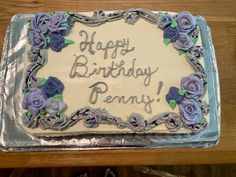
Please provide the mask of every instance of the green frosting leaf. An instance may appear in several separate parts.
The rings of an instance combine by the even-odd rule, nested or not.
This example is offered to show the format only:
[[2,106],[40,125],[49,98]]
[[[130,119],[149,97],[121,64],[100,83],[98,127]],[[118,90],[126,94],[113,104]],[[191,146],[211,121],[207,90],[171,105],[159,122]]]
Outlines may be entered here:
[[175,108],[177,104],[175,100],[170,100],[170,103],[169,104],[172,109],[174,109]]
[[182,50],[178,50],[179,55],[181,55],[185,53],[186,52]]
[[192,42],[195,43],[197,42],[197,38],[192,38]]
[[42,86],[46,83],[47,79],[43,78],[40,78],[40,82],[39,80],[40,84],[40,86]]
[[65,39],[65,44],[74,44],[75,42],[74,41],[69,39]]
[[22,90],[24,94],[25,94],[29,92],[29,90],[30,89],[26,88]]
[[46,114],[46,110],[41,110],[39,114],[42,116],[44,116]]
[[47,36],[46,39],[47,43],[50,44],[51,40],[49,36]]
[[26,113],[27,117],[30,117],[34,114],[33,113],[29,111]]
[[58,117],[60,117],[61,112],[57,112],[56,115]]
[[60,26],[63,27],[69,27],[69,25],[65,22],[63,23],[61,23]]
[[171,27],[174,28],[177,26],[177,23],[174,19],[171,24]]
[[201,125],[205,124],[206,122],[207,121],[203,118],[201,119],[197,122],[197,123]]
[[184,89],[179,89],[178,94],[179,92],[179,95],[183,96],[186,92],[186,90]]
[[165,14],[162,12],[160,12],[159,15],[161,17]]
[[62,94],[57,94],[52,97],[59,101],[63,100],[62,99]]
[[163,41],[166,46],[172,41],[168,38],[165,38],[164,41]]

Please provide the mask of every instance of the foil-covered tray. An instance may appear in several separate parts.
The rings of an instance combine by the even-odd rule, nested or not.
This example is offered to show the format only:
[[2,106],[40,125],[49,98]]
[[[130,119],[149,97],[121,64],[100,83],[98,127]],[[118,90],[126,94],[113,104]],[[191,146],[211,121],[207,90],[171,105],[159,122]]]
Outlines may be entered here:
[[211,31],[203,17],[196,17],[202,38],[202,42],[204,57],[204,64],[207,76],[208,88],[210,117],[208,127],[205,131],[199,133],[171,134],[166,133],[146,134],[138,134],[134,133],[130,134],[109,134],[105,135],[97,134],[81,135],[61,137],[39,137],[33,136],[25,131],[22,126],[20,119],[21,119],[17,111],[20,106],[19,100],[24,66],[23,59],[26,52],[28,21],[34,16],[29,14],[19,14],[12,17],[4,39],[4,43],[0,68],[0,93],[1,97],[0,106],[0,146],[3,151],[39,151],[62,150],[74,150],[97,149],[112,149],[143,148],[164,148],[187,147],[195,148],[196,147],[202,147],[206,148],[214,146],[218,143],[220,135],[220,91],[217,67],[213,43],[211,37]]

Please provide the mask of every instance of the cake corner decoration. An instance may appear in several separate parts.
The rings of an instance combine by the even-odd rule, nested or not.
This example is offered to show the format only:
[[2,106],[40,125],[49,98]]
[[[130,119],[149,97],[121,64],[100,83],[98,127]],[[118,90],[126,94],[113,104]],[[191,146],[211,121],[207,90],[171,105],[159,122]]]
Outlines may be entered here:
[[[181,128],[186,128],[194,132],[199,132],[203,130],[207,127],[207,121],[204,117],[207,113],[206,105],[202,101],[207,89],[206,74],[204,69],[199,60],[203,55],[202,48],[197,43],[199,32],[198,26],[195,17],[190,13],[185,11],[173,15],[167,12],[160,12],[157,14],[144,9],[129,9],[131,10],[112,12],[107,14],[100,10],[95,11],[92,17],[76,13],[61,12],[45,13],[36,13],[30,22],[28,36],[30,46],[29,59],[31,63],[27,69],[23,86],[23,90],[24,98],[21,106],[26,110],[22,118],[25,125],[31,128],[40,127],[43,129],[64,130],[74,125],[79,121],[83,121],[83,125],[88,128],[95,128],[102,124],[113,125],[117,128],[126,128],[136,132],[145,132],[164,123],[166,127],[171,133]],[[88,106],[77,110],[70,116],[65,116],[64,111],[68,105],[62,101],[64,86],[60,79],[53,76],[49,76],[45,79],[37,77],[37,71],[46,65],[47,53],[49,47],[55,52],[63,52],[63,48],[70,44],[74,44],[74,40],[66,38],[72,28],[74,23],[82,23],[89,26],[94,26],[101,25],[106,22],[109,23],[123,18],[127,24],[134,25],[141,17],[151,23],[155,23],[163,32],[163,45],[168,45],[171,43],[178,53],[184,57],[193,69],[193,75],[183,76],[179,82],[180,88],[174,85],[170,87],[165,97],[166,101],[162,104],[169,104],[172,110],[179,110],[179,114],[172,112],[166,112],[150,117],[145,117],[138,113],[133,113],[124,120],[111,114],[105,109],[95,109]],[[52,61],[52,58],[47,59]]]
[[72,40],[63,38],[70,32],[70,30],[73,25],[73,21],[70,15],[66,12],[55,12],[53,13],[39,13],[35,14],[33,18],[30,22],[30,26],[28,34],[29,43],[30,43],[34,51],[36,51],[36,49],[43,49],[49,46],[52,50],[56,52],[60,52],[62,48],[69,44],[73,44],[75,42]]

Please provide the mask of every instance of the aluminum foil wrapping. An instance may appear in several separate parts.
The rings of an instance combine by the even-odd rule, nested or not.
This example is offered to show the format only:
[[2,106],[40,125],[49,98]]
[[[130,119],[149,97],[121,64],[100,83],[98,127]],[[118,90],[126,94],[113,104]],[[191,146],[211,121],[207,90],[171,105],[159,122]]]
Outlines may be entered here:
[[205,21],[202,17],[197,17],[197,19],[202,39],[205,67],[208,78],[209,102],[210,118],[208,128],[204,131],[198,134],[191,133],[185,134],[130,134],[112,134],[102,135],[96,134],[61,137],[52,137],[48,138],[40,137],[36,137],[29,134],[23,129],[18,112],[20,105],[19,101],[22,80],[23,78],[23,68],[27,66],[23,66],[23,56],[26,52],[27,34],[28,22],[32,17],[32,15],[15,15],[11,20],[9,27],[7,29],[4,44],[1,62],[0,77],[0,93],[1,97],[0,108],[0,146],[3,151],[38,151],[61,150],[109,149],[136,148],[156,148],[195,147],[202,147],[207,148],[215,145],[218,143],[220,135],[220,94],[218,74],[214,48],[211,37],[211,32]]

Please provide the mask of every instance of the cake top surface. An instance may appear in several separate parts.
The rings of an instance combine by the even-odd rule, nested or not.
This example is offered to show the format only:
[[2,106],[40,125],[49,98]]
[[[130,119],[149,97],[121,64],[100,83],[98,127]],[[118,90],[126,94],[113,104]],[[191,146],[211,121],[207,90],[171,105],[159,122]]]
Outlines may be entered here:
[[29,55],[26,55],[25,63],[27,67],[24,78],[22,98],[22,120],[27,130],[37,134],[44,133],[53,133],[60,131],[64,133],[81,133],[100,132],[104,133],[119,132],[136,132],[141,133],[172,132],[187,133],[191,131],[196,132],[203,131],[207,126],[209,119],[208,110],[207,77],[204,67],[204,58],[202,50],[200,29],[196,17],[186,11],[178,13],[160,12],[153,12],[142,9],[130,9],[126,11],[106,12],[98,10],[93,13],[70,13],[66,12],[38,13],[34,15],[29,23],[28,36],[28,45]]

